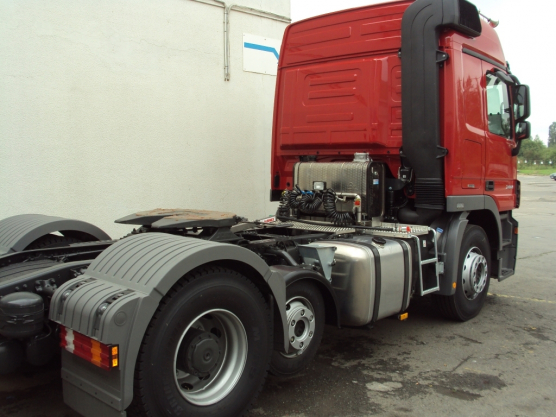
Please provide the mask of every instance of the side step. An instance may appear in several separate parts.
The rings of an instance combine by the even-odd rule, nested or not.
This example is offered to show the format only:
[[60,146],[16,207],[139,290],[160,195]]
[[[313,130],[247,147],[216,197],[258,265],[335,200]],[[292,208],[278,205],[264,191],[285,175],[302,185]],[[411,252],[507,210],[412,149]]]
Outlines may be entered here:
[[514,275],[515,271],[512,269],[505,268],[501,268],[501,271],[499,275],[498,280],[499,282],[505,279],[510,277],[510,276]]
[[[429,294],[440,290],[440,280],[439,276],[444,273],[444,263],[439,261],[437,242],[438,240],[437,232],[433,229],[429,229],[429,234],[433,233],[432,234],[433,244],[434,242],[435,255],[433,258],[422,260],[421,248],[421,244],[419,238],[415,235],[410,236],[415,239],[418,250],[418,258],[420,263],[419,274],[421,293],[420,291],[421,296]],[[434,286],[429,288],[424,289],[423,275],[422,271],[424,265],[432,264],[433,262],[435,265],[435,271],[436,281]]]

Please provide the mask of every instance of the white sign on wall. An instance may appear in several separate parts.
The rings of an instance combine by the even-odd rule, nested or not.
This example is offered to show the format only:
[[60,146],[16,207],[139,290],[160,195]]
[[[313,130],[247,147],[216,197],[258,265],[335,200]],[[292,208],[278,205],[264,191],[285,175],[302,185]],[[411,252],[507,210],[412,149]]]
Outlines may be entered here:
[[266,74],[273,75],[277,75],[277,67],[281,44],[281,40],[274,39],[243,33],[243,67],[244,71]]

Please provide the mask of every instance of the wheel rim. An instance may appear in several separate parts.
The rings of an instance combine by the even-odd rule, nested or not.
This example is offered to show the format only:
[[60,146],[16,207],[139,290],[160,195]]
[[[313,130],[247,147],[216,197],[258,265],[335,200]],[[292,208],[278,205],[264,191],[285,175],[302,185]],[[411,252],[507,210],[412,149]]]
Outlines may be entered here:
[[289,354],[282,353],[283,356],[290,358],[301,355],[309,346],[314,336],[316,320],[312,304],[305,297],[294,297],[286,302],[288,330],[288,334],[290,350]]
[[229,394],[236,385],[243,372],[246,362],[248,349],[247,334],[243,325],[236,315],[227,310],[215,309],[204,312],[189,323],[181,337],[174,354],[174,378],[178,389],[183,397],[192,404],[203,406],[207,406],[218,402]]
[[484,291],[488,277],[488,264],[486,259],[479,248],[473,247],[468,252],[465,257],[462,272],[462,280],[464,293],[467,299],[473,300],[479,296]]

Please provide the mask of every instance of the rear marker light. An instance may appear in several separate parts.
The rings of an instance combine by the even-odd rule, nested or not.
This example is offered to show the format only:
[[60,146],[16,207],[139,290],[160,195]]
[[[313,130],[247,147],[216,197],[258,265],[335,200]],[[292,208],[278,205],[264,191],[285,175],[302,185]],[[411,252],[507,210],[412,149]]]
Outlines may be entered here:
[[69,352],[103,369],[109,370],[119,367],[119,349],[118,345],[107,345],[100,342],[66,327],[61,326],[60,337],[60,346]]

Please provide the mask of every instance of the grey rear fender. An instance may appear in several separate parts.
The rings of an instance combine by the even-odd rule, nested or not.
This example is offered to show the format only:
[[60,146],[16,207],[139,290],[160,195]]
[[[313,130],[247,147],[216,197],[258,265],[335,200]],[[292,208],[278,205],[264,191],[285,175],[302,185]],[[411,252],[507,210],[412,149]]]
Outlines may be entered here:
[[280,274],[273,273],[266,263],[253,252],[238,246],[160,233],[147,233],[125,238],[111,246],[96,258],[82,276],[68,282],[59,288],[53,296],[50,311],[50,319],[67,327],[107,344],[118,344],[120,353],[120,369],[107,372],[65,352],[63,357],[62,376],[68,391],[80,389],[121,413],[130,405],[133,395],[133,380],[136,361],[144,334],[162,298],[184,275],[198,267],[211,263],[226,262],[245,264],[258,277],[248,276],[252,280],[265,281],[276,302],[283,325],[286,326],[285,297],[285,284]]
[[110,236],[99,228],[89,223],[82,221],[38,214],[23,214],[9,217],[0,221],[0,255],[3,254],[22,251],[29,245],[39,238],[48,234],[55,232],[59,232],[65,236],[70,237],[80,237],[88,241],[103,240],[111,240]]

